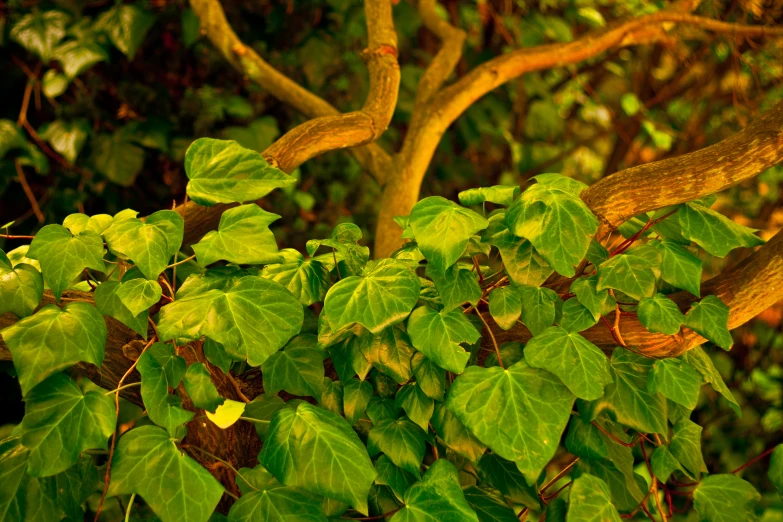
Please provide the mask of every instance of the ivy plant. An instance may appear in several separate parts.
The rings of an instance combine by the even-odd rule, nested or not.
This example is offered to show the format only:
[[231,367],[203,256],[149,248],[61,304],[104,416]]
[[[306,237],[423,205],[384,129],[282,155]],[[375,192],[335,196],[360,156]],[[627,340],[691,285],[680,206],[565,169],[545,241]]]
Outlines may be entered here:
[[[342,223],[328,238],[310,240],[306,253],[277,247],[273,222],[280,217],[263,210],[255,200],[291,183],[290,177],[236,142],[203,138],[192,144],[185,157],[191,199],[203,205],[230,203],[217,228],[184,245],[188,223],[179,213],[165,209],[144,218],[127,209],[112,216],[75,214],[36,233],[25,255],[0,254],[0,312],[14,314],[19,321],[2,331],[26,402],[25,420],[0,445],[0,522],[81,519],[86,508],[100,512],[108,498],[117,497],[128,518],[180,522],[279,520],[506,521],[528,518],[570,522],[660,517],[674,509],[693,509],[700,520],[750,520],[759,497],[753,485],[725,470],[707,470],[700,450],[702,427],[690,418],[705,383],[737,406],[705,348],[662,359],[623,339],[629,323],[668,339],[697,334],[721,349],[731,349],[730,310],[718,295],[701,295],[702,259],[763,242],[752,230],[727,220],[704,200],[633,218],[620,229],[628,238],[610,248],[601,242],[599,220],[579,197],[586,185],[558,174],[538,175],[530,186],[474,188],[459,195],[460,204],[437,196],[423,199],[399,222],[406,244],[387,259],[371,260],[358,226]],[[780,490],[783,459],[780,447],[772,455],[769,478]],[[109,31],[110,40],[131,55],[138,42],[121,31]],[[136,25],[149,23],[120,5],[111,16],[129,17]],[[144,410],[129,420],[117,416],[134,401]],[[53,52],[55,42],[45,38],[34,42],[42,56]]]

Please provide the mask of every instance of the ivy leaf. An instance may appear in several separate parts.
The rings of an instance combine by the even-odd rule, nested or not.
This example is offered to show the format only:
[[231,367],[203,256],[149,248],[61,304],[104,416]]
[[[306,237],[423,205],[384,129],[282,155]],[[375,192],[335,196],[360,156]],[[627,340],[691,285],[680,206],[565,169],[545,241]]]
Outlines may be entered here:
[[464,488],[463,492],[466,500],[471,507],[476,513],[481,522],[518,522],[518,519],[514,511],[497,492],[492,491],[480,488],[475,485],[471,485]]
[[614,350],[611,360],[611,370],[613,382],[605,390],[604,396],[590,404],[590,418],[595,418],[601,411],[608,409],[621,424],[645,433],[657,433],[665,435],[667,431],[667,410],[666,399],[660,394],[647,392],[647,385],[648,376],[652,369],[652,361],[619,347]]
[[434,410],[434,400],[426,395],[416,383],[411,383],[401,387],[397,392],[396,399],[396,404],[404,410],[407,416],[425,432],[427,432],[429,422],[432,417]]
[[475,212],[460,206],[444,198],[435,196],[420,200],[411,211],[409,222],[421,252],[435,271],[442,273],[459,259],[464,251],[471,237],[488,226],[488,221]]
[[284,258],[279,254],[276,240],[273,233],[268,228],[270,224],[281,217],[276,214],[266,212],[256,204],[251,203],[226,210],[221,216],[220,223],[217,231],[210,231],[196,244],[192,247],[200,264],[206,266],[220,260],[224,260],[236,264],[252,264],[263,265],[283,262]]
[[320,246],[327,246],[333,248],[339,256],[333,253],[326,256],[330,269],[335,267],[340,261],[332,262],[337,256],[343,262],[342,275],[360,275],[369,258],[369,248],[359,245],[358,241],[362,238],[361,228],[352,223],[341,223],[335,227],[329,239],[310,240],[305,244],[309,255],[313,256]]
[[177,438],[178,428],[193,418],[195,413],[183,409],[180,400],[176,397],[169,394],[169,388],[176,388],[182,380],[186,371],[186,363],[184,359],[174,354],[173,346],[162,343],[155,343],[142,354],[138,360],[137,368],[141,376],[141,395],[150,419],[156,424],[166,429],[172,438]]
[[370,456],[373,457],[382,452],[397,466],[420,479],[420,468],[426,448],[425,441],[427,433],[405,417],[399,419],[383,421],[372,428],[369,432],[367,450]]
[[317,349],[317,337],[309,334],[300,334],[289,341],[283,350],[274,353],[262,364],[262,373],[265,393],[272,396],[282,390],[294,395],[315,397],[320,402],[324,380],[324,351]]
[[647,388],[650,393],[660,393],[669,399],[691,410],[695,408],[698,401],[699,391],[702,383],[700,375],[690,366],[681,360],[672,358],[654,361],[653,369],[648,378]]
[[497,246],[506,272],[514,283],[521,285],[528,285],[537,286],[542,284],[554,271],[541,255],[537,252],[529,240],[516,238],[510,231],[506,230],[492,242]]
[[376,460],[375,467],[378,474],[376,481],[377,484],[389,486],[397,497],[402,500],[405,492],[409,487],[417,481],[417,478],[392,463],[392,461],[386,455],[382,455]]
[[137,218],[117,220],[103,233],[109,250],[118,256],[132,260],[148,280],[155,280],[168,265],[170,260],[179,250],[183,239],[184,227],[184,220],[178,213],[170,210],[162,210],[152,214],[144,222]]
[[191,364],[187,369],[184,378],[183,383],[185,390],[196,408],[201,408],[214,414],[218,406],[222,405],[226,401],[219,394],[211,380],[210,372],[204,364],[199,362]]
[[574,294],[580,303],[591,312],[596,322],[604,315],[615,308],[615,300],[609,293],[608,289],[597,290],[598,278],[597,274],[589,277],[581,277],[575,280],[571,285],[569,291]]
[[318,405],[323,408],[337,415],[344,415],[343,404],[344,399],[343,396],[343,383],[339,381],[334,381],[328,377],[324,377],[323,385],[322,386],[323,390],[321,395],[321,399]]
[[52,148],[72,163],[76,161],[77,156],[83,147],[90,132],[90,125],[86,119],[79,119],[72,121],[56,120],[43,126],[39,131],[39,136],[50,144]]
[[400,261],[385,259],[367,267],[363,276],[352,276],[342,279],[329,290],[324,301],[324,311],[327,315],[331,327],[334,332],[353,323],[359,324],[374,334],[378,334],[385,328],[401,321],[410,314],[418,299],[420,287],[417,275]]
[[606,355],[596,346],[577,333],[568,331],[561,327],[555,326],[547,329],[530,340],[524,351],[525,360],[531,367],[545,369],[557,376],[575,396],[587,400],[595,400],[603,395],[604,386],[611,383],[612,379]]
[[105,281],[96,288],[94,292],[95,305],[101,314],[112,317],[129,327],[138,333],[146,340],[148,327],[148,312],[143,312],[135,316],[131,312],[122,302],[116,294],[121,287],[121,283],[114,281]]
[[533,335],[537,335],[552,325],[555,319],[555,303],[558,298],[557,294],[551,289],[526,285],[521,285],[519,289],[522,299],[522,319],[525,325]]
[[647,330],[651,332],[657,332],[669,335],[676,335],[680,330],[680,326],[686,320],[676,303],[662,294],[658,293],[653,297],[645,297],[640,300],[637,311],[638,319]]
[[155,22],[155,15],[132,4],[119,4],[101,14],[95,23],[96,29],[106,32],[113,44],[126,56],[132,61],[147,32]]
[[421,306],[412,313],[408,321],[408,332],[414,346],[423,354],[443,369],[459,374],[463,372],[470,356],[459,344],[463,342],[474,343],[480,338],[480,334],[460,310],[454,310],[446,314],[434,310],[426,306]]
[[52,376],[32,389],[25,399],[25,414],[22,424],[22,444],[30,450],[27,473],[34,477],[48,477],[64,471],[78,462],[80,453],[87,449],[107,449],[107,440],[114,430],[114,405],[112,399],[100,392],[90,391],[84,394],[76,383],[64,374],[60,373]]
[[489,306],[489,311],[495,321],[502,329],[507,330],[511,329],[516,323],[522,312],[522,299],[518,290],[510,286],[494,288],[489,294],[488,300]]
[[222,486],[209,472],[188,456],[179,450],[165,430],[155,426],[142,426],[131,430],[120,438],[112,465],[108,496],[124,495],[135,493],[141,496],[163,522],[207,522],[214,511],[224,491]]
[[361,347],[364,357],[378,370],[392,378],[399,384],[407,382],[413,376],[411,361],[415,351],[408,335],[401,327],[395,326],[386,328],[377,335],[373,337],[371,343],[362,343]]
[[532,508],[537,508],[541,505],[537,495],[535,484],[530,487],[515,464],[492,453],[487,453],[481,459],[478,466],[478,470],[480,478],[499,491],[513,503],[525,505]]
[[587,329],[595,325],[598,320],[593,316],[592,312],[579,302],[578,298],[571,298],[563,303],[559,323],[561,327],[570,332],[579,332]]
[[426,395],[437,401],[442,401],[444,397],[445,381],[445,371],[434,362],[426,357],[421,352],[416,352],[413,357],[411,363],[414,375],[419,386]]
[[370,382],[356,379],[351,379],[344,383],[343,392],[343,406],[346,420],[350,425],[354,425],[365,412],[373,393],[373,389]]
[[757,230],[736,224],[721,214],[695,202],[689,202],[681,207],[677,213],[682,230],[682,234],[685,238],[695,242],[711,255],[724,258],[731,250],[741,247],[752,247],[763,245],[765,241],[753,233]]
[[733,346],[733,340],[728,328],[729,311],[729,307],[722,302],[719,298],[713,295],[705,296],[700,302],[694,304],[690,310],[686,313],[684,324],[706,338],[727,351]]
[[[446,401],[446,407],[481,441],[501,457],[514,461],[530,484],[534,482],[544,467],[554,455],[561,435],[568,421],[574,397],[560,381],[548,372],[530,367],[524,360],[504,370],[498,367],[485,368],[471,366],[454,381]],[[498,430],[497,426],[504,426],[504,430]]]
[[274,282],[254,276],[245,276],[237,279],[225,289],[216,288],[189,294],[162,307],[158,324],[158,333],[163,341],[180,337],[195,339],[205,336],[223,345],[229,353],[246,357],[250,366],[259,366],[271,355],[283,346],[300,331],[303,321],[303,307],[285,288]]
[[[521,343],[515,342],[508,342],[500,345],[499,350],[503,364],[506,367],[511,366],[523,358],[523,351],[524,347]],[[497,353],[493,352],[488,354],[483,367],[499,366]]]
[[710,384],[714,390],[721,394],[730,404],[732,408],[739,417],[742,417],[742,412],[737,402],[732,393],[726,385],[721,375],[706,352],[700,346],[696,346],[688,351],[682,356],[685,361],[700,373],[704,382]]
[[305,522],[328,522],[320,505],[310,494],[296,488],[278,487],[261,491],[250,491],[242,496],[231,508],[228,515],[228,522],[250,522],[262,520],[266,522],[286,522],[294,520]]
[[782,496],[783,494],[783,444],[779,444],[772,453],[769,466],[768,475],[769,480],[775,487]]
[[89,216],[79,213],[75,213],[67,216],[63,221],[63,226],[69,230],[75,235],[79,235],[82,231],[89,230],[101,236],[105,230],[113,223],[114,218],[107,214],[100,214]]
[[572,483],[569,499],[569,504],[566,522],[591,522],[595,521],[606,522],[622,522],[619,514],[611,501],[609,489],[605,482],[599,478],[589,474],[583,474]]
[[162,295],[162,289],[157,280],[149,280],[141,278],[135,278],[122,282],[116,291],[116,296],[134,317],[146,311],[160,300]]
[[755,507],[761,496],[751,484],[732,474],[719,474],[705,477],[693,491],[694,507],[702,520],[708,520],[712,522],[732,522],[740,520],[755,520]]
[[388,397],[382,397],[378,395],[373,395],[370,399],[365,411],[368,417],[374,425],[386,420],[394,420],[400,417],[401,413],[401,409],[397,406],[395,400]]
[[317,260],[311,259],[305,260],[302,254],[292,249],[285,249],[280,252],[284,259],[283,263],[265,266],[260,274],[261,277],[272,280],[284,286],[305,306],[309,306],[316,302],[323,302],[331,282],[328,268]]
[[598,282],[596,286],[597,291],[609,288],[620,291],[637,300],[647,297],[652,297],[655,293],[656,277],[651,264],[648,260],[642,257],[627,253],[612,257],[598,267]]
[[683,418],[676,423],[673,428],[673,435],[669,445],[669,449],[674,456],[694,477],[698,477],[699,473],[708,471],[702,455],[701,446],[701,441],[702,427],[685,418]]
[[431,421],[433,429],[440,438],[450,449],[474,463],[478,462],[486,450],[486,446],[476,439],[454,415],[442,404],[439,403],[435,405]]
[[40,262],[43,278],[58,300],[62,293],[85,268],[105,272],[105,266],[103,260],[103,243],[100,236],[90,231],[84,231],[77,235],[73,235],[69,230],[60,225],[53,224],[43,227],[35,236],[26,255]]
[[[66,82],[75,78],[91,68],[98,63],[109,61],[109,55],[103,47],[96,43],[84,39],[68,41],[58,46],[55,50],[52,57],[59,62],[65,74]],[[75,160],[68,158],[72,162]]]
[[653,243],[662,254],[661,273],[661,278],[666,282],[674,286],[685,290],[698,297],[700,296],[700,287],[702,272],[702,263],[700,259],[679,243],[670,239],[665,239],[662,241]]
[[521,189],[518,185],[508,186],[497,186],[475,188],[460,192],[458,196],[461,205],[468,206],[472,206],[481,204],[485,202],[489,202],[505,206],[509,206],[520,193]]
[[25,263],[14,265],[4,252],[0,249],[0,314],[11,312],[19,318],[27,317],[39,306],[43,295],[44,286],[41,274],[35,267]]
[[206,417],[221,429],[226,429],[236,423],[243,414],[247,403],[226,399],[223,404],[217,407],[214,414],[206,410]]
[[341,417],[306,403],[301,403],[296,409],[284,408],[278,411],[273,418],[259,460],[282,484],[302,489],[347,503],[363,514],[368,514],[367,498],[376,473],[364,446],[348,423]]
[[466,500],[460,486],[458,472],[454,465],[445,459],[437,459],[423,476],[421,481],[414,484],[404,493],[404,507],[391,518],[390,522],[437,522],[447,520],[456,520],[467,522],[478,522],[479,519]]
[[262,440],[264,440],[270,424],[275,413],[286,406],[279,396],[266,397],[262,395],[257,397],[247,404],[243,413],[244,417],[252,420],[256,432]]
[[650,462],[653,473],[662,483],[666,483],[673,472],[677,470],[684,471],[680,464],[665,445],[661,445],[656,448],[651,455]]
[[219,203],[226,203],[252,201],[260,199],[276,188],[295,186],[296,179],[273,167],[257,152],[242,147],[234,141],[217,140],[209,138],[200,138],[192,143],[186,152],[185,161],[185,169],[189,182],[186,190],[190,198],[200,205],[209,206]]
[[359,336],[352,336],[346,340],[329,348],[329,352],[332,362],[341,381],[345,382],[351,379],[354,375],[358,375],[360,380],[364,380],[372,368],[372,364],[363,356],[363,349],[370,340],[370,334],[364,334]]
[[463,268],[458,265],[454,265],[446,269],[445,273],[440,273],[428,266],[427,274],[435,284],[437,290],[443,305],[443,311],[447,313],[467,302],[475,306],[483,294],[478,279],[478,275],[474,272],[468,269]]
[[82,361],[91,363],[100,367],[104,358],[104,346],[107,335],[107,329],[103,318],[93,305],[86,303],[74,302],[66,305],[61,309],[55,305],[47,305],[32,316],[22,319],[13,325],[2,330],[2,336],[11,354],[23,394],[27,395],[36,385],[52,375]]
[[22,17],[13,27],[10,32],[10,37],[27,50],[41,58],[42,62],[49,62],[56,45],[66,34],[66,26],[70,18],[66,13],[56,10],[43,11],[37,10]]
[[562,185],[539,181],[537,184],[527,189],[508,209],[506,216],[506,222],[510,231],[516,236],[528,239],[550,266],[561,275],[572,277],[575,273],[574,266],[582,260],[587,252],[590,242],[598,227],[598,221],[583,201],[568,188]]
[[112,135],[100,134],[92,139],[90,144],[91,152],[89,160],[98,172],[114,183],[124,187],[132,186],[137,176],[144,167],[144,150],[135,144],[130,135],[124,127],[115,131]]

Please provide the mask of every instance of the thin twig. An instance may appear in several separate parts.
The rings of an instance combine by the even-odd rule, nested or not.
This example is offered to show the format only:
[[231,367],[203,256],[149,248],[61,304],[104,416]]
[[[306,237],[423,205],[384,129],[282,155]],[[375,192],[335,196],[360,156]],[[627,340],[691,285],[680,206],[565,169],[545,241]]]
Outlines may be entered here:
[[31,207],[39,223],[44,223],[45,218],[40,209],[38,203],[32,190],[28,183],[19,159],[15,159],[14,161],[18,178],[19,181],[31,205]]
[[503,369],[505,369],[499,349],[497,341],[490,327],[478,309],[475,309],[476,314],[484,324],[488,331],[494,346],[497,355],[498,361],[499,366]]

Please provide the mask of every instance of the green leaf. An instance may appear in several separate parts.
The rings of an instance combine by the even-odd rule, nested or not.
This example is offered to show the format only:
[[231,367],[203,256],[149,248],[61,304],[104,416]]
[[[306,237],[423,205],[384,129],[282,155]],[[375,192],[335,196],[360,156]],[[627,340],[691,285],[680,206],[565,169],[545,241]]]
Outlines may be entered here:
[[677,213],[682,230],[682,234],[685,238],[695,242],[711,255],[724,258],[731,250],[741,247],[752,247],[761,245],[766,242],[754,234],[756,230],[736,224],[721,214],[695,202],[690,202],[680,207]]
[[182,409],[181,399],[169,394],[169,388],[176,388],[182,380],[186,372],[186,363],[184,359],[176,355],[171,345],[162,343],[155,343],[142,354],[138,360],[137,368],[141,376],[141,395],[150,419],[156,424],[166,429],[171,436],[177,438],[178,428],[193,418],[195,413]]
[[228,517],[228,522],[252,522],[256,521],[277,522],[299,521],[304,522],[328,522],[318,501],[311,495],[296,488],[278,487],[261,491],[251,491],[244,495],[231,507]]
[[730,404],[732,408],[739,417],[742,417],[742,412],[737,402],[732,393],[726,385],[721,375],[706,352],[699,345],[687,351],[682,357],[685,361],[700,373],[704,382],[710,384],[714,390],[721,394]]
[[282,390],[297,396],[311,396],[320,401],[324,379],[324,352],[317,348],[317,337],[309,334],[300,334],[289,341],[284,349],[271,355],[262,365],[262,371],[265,393],[272,396]]
[[653,369],[648,378],[647,388],[650,393],[660,393],[669,399],[691,410],[695,408],[698,401],[699,391],[702,383],[700,375],[688,364],[678,359],[669,358],[655,361],[653,365]]
[[44,286],[41,274],[35,267],[25,263],[14,265],[4,252],[0,249],[0,314],[10,312],[20,318],[28,316],[39,306],[43,295]]
[[150,280],[139,278],[122,281],[120,285],[116,291],[116,295],[122,303],[134,317],[146,311],[161,299],[162,289],[157,280]]
[[533,335],[537,335],[551,326],[555,319],[555,303],[558,299],[557,293],[550,289],[525,285],[521,285],[519,289],[522,299],[522,319],[525,325]]
[[719,298],[713,295],[705,296],[700,302],[694,304],[687,313],[685,318],[684,325],[690,328],[722,348],[728,350],[733,346],[733,340],[728,328],[729,311],[729,307],[722,302]]
[[1,331],[2,336],[11,354],[24,396],[37,385],[51,375],[83,361],[88,362],[100,367],[104,358],[104,346],[107,335],[107,329],[103,318],[93,305],[86,303],[74,302],[66,305],[61,309],[54,305],[47,305],[30,317],[25,318]]
[[414,484],[404,493],[404,507],[391,518],[390,522],[439,522],[449,520],[458,520],[462,522],[478,522],[478,518],[466,500],[460,486],[458,472],[454,465],[445,459],[437,459],[424,474],[422,480]]
[[501,493],[512,503],[525,505],[532,508],[538,508],[540,504],[537,494],[535,484],[530,487],[515,464],[492,453],[487,453],[481,459],[478,466],[479,477]]
[[404,417],[399,419],[383,421],[372,428],[369,433],[368,438],[367,450],[371,458],[382,452],[397,466],[413,475],[418,479],[420,475],[420,468],[426,449],[425,441],[427,433],[409,420]]
[[377,474],[364,446],[348,423],[341,417],[306,403],[301,403],[296,409],[284,408],[278,411],[272,420],[260,458],[261,464],[267,469],[284,485],[296,487],[347,503],[363,514],[368,514],[367,499],[370,488]]
[[363,350],[367,343],[371,342],[371,336],[368,334],[363,334],[359,336],[351,336],[346,340],[329,348],[329,353],[335,369],[341,381],[345,382],[351,379],[354,375],[358,375],[360,380],[364,380],[372,368],[372,364],[363,356]]
[[574,416],[569,423],[568,429],[564,444],[566,449],[571,453],[576,456],[584,459],[595,460],[605,459],[609,457],[608,444],[600,430],[590,422],[579,416]]
[[[511,366],[523,358],[523,351],[524,347],[521,343],[512,341],[500,345],[499,350],[503,363],[505,367]],[[483,367],[499,366],[497,354],[493,352],[493,353],[488,354]]]
[[[471,366],[453,382],[445,406],[482,442],[500,456],[515,462],[529,483],[535,481],[543,468],[554,455],[561,435],[568,421],[574,397],[564,385],[548,372],[530,367],[526,362],[521,361],[504,370],[498,367],[485,368]],[[503,426],[504,430],[498,430],[497,426]]]
[[661,273],[661,278],[666,282],[674,286],[685,290],[698,297],[700,296],[700,287],[702,272],[702,263],[700,259],[683,246],[670,239],[665,239],[662,241],[653,243],[662,254]]
[[572,277],[575,273],[574,266],[582,260],[587,252],[590,242],[598,227],[598,221],[570,186],[549,183],[545,177],[543,183],[540,179],[537,184],[529,188],[507,209],[506,220],[509,229],[515,236],[528,239],[550,266],[561,275]]
[[480,522],[518,522],[518,519],[514,511],[497,492],[480,488],[474,485],[464,487],[463,492],[466,500],[471,507],[476,513]]
[[72,232],[72,234],[77,235],[86,230],[89,230],[101,236],[105,230],[113,223],[114,218],[107,214],[98,214],[91,217],[80,213],[75,213],[67,216],[63,221],[63,226]]
[[439,403],[435,405],[431,421],[433,429],[437,435],[450,449],[474,463],[478,462],[486,450],[486,446],[476,439],[454,415],[442,404]]
[[66,26],[70,18],[66,13],[56,10],[43,11],[36,10],[22,17],[13,27],[10,32],[10,38],[32,53],[40,57],[43,62],[49,62],[55,47],[66,34]]
[[90,145],[91,151],[90,162],[98,172],[113,182],[124,187],[132,186],[137,176],[144,167],[144,150],[135,145],[130,135],[121,128],[111,135],[99,134],[92,139]]
[[163,522],[207,522],[220,500],[224,489],[215,478],[195,461],[178,449],[165,430],[154,426],[143,426],[131,430],[120,438],[112,465],[108,496],[125,495],[135,493],[141,496]]
[[129,327],[138,333],[146,340],[148,327],[148,312],[143,312],[135,316],[131,312],[122,302],[117,294],[121,287],[121,283],[114,281],[106,281],[101,284],[95,289],[94,294],[95,303],[96,307],[101,314],[112,317]]
[[591,311],[581,304],[577,298],[571,298],[563,303],[559,323],[561,327],[570,332],[579,332],[587,329],[595,325],[598,320],[594,316]]
[[333,286],[326,295],[324,302],[324,311],[327,316],[333,332],[354,323],[361,325],[374,334],[378,334],[385,328],[401,321],[408,316],[418,300],[420,285],[417,275],[400,261],[384,259],[367,267],[363,276],[352,276],[344,278]]
[[[26,138],[19,126],[13,121],[5,119],[0,119],[0,158],[4,157],[9,151],[16,149],[25,149],[28,143]],[[6,229],[15,223],[13,221],[0,228]]]
[[285,259],[284,263],[265,266],[259,276],[272,280],[284,286],[305,306],[309,306],[316,302],[323,302],[330,284],[329,269],[319,261],[312,259],[305,260],[302,254],[292,249],[284,249],[279,252]]
[[407,382],[413,376],[411,361],[415,352],[408,334],[399,326],[385,328],[368,343],[361,343],[362,352],[367,361],[380,371],[392,378],[399,384]]
[[608,486],[602,479],[588,474],[583,474],[573,482],[570,493],[568,510],[566,522],[622,522],[617,510],[612,503]]
[[684,471],[680,464],[665,445],[661,445],[656,448],[651,455],[650,462],[653,473],[662,483],[666,483],[673,472],[677,470]]
[[598,282],[596,286],[597,291],[609,288],[620,291],[639,301],[644,297],[650,297],[655,294],[656,276],[649,261],[642,257],[626,253],[612,257],[598,267]]
[[365,411],[370,420],[374,425],[386,420],[394,420],[400,417],[401,413],[401,409],[396,404],[394,399],[387,397],[382,397],[378,395],[373,395],[368,403]]
[[685,321],[685,317],[681,312],[676,303],[662,294],[658,293],[653,297],[645,297],[640,300],[637,311],[638,319],[648,331],[662,333],[668,335],[676,335],[680,330],[681,324]]
[[132,61],[145,36],[154,23],[155,15],[132,4],[119,4],[101,14],[95,22],[96,28],[105,32],[114,45]]
[[426,395],[437,401],[442,401],[444,397],[445,381],[445,371],[434,362],[426,357],[421,352],[416,352],[413,357],[411,362],[414,375],[419,386]]
[[90,125],[86,119],[79,119],[71,121],[56,120],[43,126],[39,131],[39,136],[51,145],[54,150],[71,162],[75,162],[78,155],[83,147],[90,132]]
[[605,385],[612,383],[612,378],[607,357],[599,348],[577,333],[568,331],[561,327],[555,326],[547,329],[530,340],[524,351],[525,360],[531,367],[545,369],[557,376],[575,396],[587,400],[595,400],[603,395]]
[[217,407],[214,414],[206,410],[206,417],[220,428],[225,430],[238,421],[245,411],[246,403],[232,400],[226,399],[223,404]]
[[488,302],[489,304],[489,311],[495,321],[502,329],[507,330],[511,329],[516,323],[522,312],[522,298],[519,292],[515,287],[507,286],[493,289],[489,294]]
[[364,413],[373,394],[373,389],[371,383],[367,381],[355,379],[351,379],[344,383],[343,392],[343,406],[346,420],[350,425],[354,425]]
[[435,284],[437,290],[443,305],[443,311],[447,313],[467,302],[475,306],[482,296],[482,290],[478,280],[478,276],[474,271],[460,267],[459,265],[453,265],[446,270],[445,273],[440,273],[428,266],[426,275],[430,277]]
[[782,496],[783,494],[783,444],[779,444],[772,453],[769,466],[768,475],[769,480],[775,487]]
[[526,239],[517,238],[507,229],[502,235],[495,239],[494,243],[498,248],[505,271],[513,282],[519,285],[528,285],[537,286],[542,284],[554,271],[544,259],[533,247],[532,243]]
[[421,252],[427,259],[433,270],[442,273],[461,257],[471,237],[488,226],[488,221],[475,212],[460,206],[444,198],[435,196],[423,199],[416,204],[411,211],[409,222]]
[[459,344],[465,342],[472,344],[480,338],[480,334],[460,310],[454,310],[446,314],[440,313],[426,306],[421,306],[412,313],[408,321],[408,333],[414,346],[423,354],[443,369],[459,374],[463,372],[470,356]]
[[220,260],[224,260],[236,264],[255,264],[262,265],[283,262],[285,258],[279,253],[274,235],[268,228],[271,223],[280,218],[279,215],[266,212],[256,204],[252,203],[229,209],[222,214],[218,230],[209,232],[196,244],[192,247],[200,264],[206,266]]
[[602,410],[609,410],[617,421],[626,426],[642,432],[649,433],[667,434],[667,410],[666,399],[660,394],[647,392],[647,385],[648,376],[652,369],[652,360],[640,356],[628,350],[619,347],[614,350],[611,360],[611,370],[613,383],[607,386],[603,397],[590,404],[590,418],[595,418]]
[[86,231],[74,236],[65,228],[55,224],[43,227],[35,236],[26,255],[40,262],[44,280],[59,301],[62,292],[86,268],[104,272],[105,268],[103,260],[103,243],[100,236],[90,231]]
[[643,109],[643,104],[634,93],[628,92],[630,93],[624,93],[621,97],[620,102],[624,112],[629,116],[633,116],[641,110]]
[[458,196],[460,203],[465,206],[472,206],[481,204],[485,202],[489,202],[505,206],[509,206],[520,193],[520,187],[516,185],[512,186],[500,186],[485,187],[475,188],[460,192]]
[[207,138],[202,138],[193,142],[188,149],[185,158],[185,168],[189,181],[186,191],[191,199],[201,205],[210,206],[219,203],[241,202],[258,200],[277,188],[295,186],[296,179],[273,167],[257,152],[242,147],[234,141],[226,141]]
[[732,474],[719,474],[705,477],[693,491],[694,508],[699,515],[701,520],[713,522],[724,522],[755,519],[755,507],[761,496],[751,484]]
[[600,317],[615,309],[615,300],[609,293],[608,289],[601,290],[597,290],[598,278],[597,274],[589,277],[584,277],[576,279],[571,285],[569,291],[574,294],[580,303],[591,312],[595,320],[598,321]]
[[683,418],[676,423],[673,428],[673,435],[669,445],[669,449],[674,456],[694,477],[698,477],[699,473],[708,471],[702,455],[701,446],[701,439],[702,427],[687,419]]
[[404,410],[408,418],[420,427],[426,432],[428,431],[428,425],[434,411],[434,400],[426,395],[416,383],[410,383],[401,387],[397,392],[396,399],[396,404]]
[[188,367],[184,377],[183,383],[185,390],[196,408],[200,408],[210,412],[215,413],[216,408],[224,403],[225,399],[220,396],[216,388],[212,382],[210,373],[206,366],[202,363],[193,363]]
[[[342,260],[342,266],[336,267],[342,277],[352,275],[360,275],[369,258],[369,247],[361,246],[358,242],[362,237],[361,229],[353,223],[341,223],[335,227],[329,239],[315,239],[307,241],[306,246],[309,255],[313,256],[319,247],[326,246],[333,248],[335,252],[318,257],[321,261],[328,265],[330,270]],[[340,259],[337,263],[333,260]]]
[[397,497],[402,501],[405,491],[413,484],[417,481],[417,478],[392,463],[392,461],[386,455],[382,455],[376,461],[375,468],[378,474],[376,481],[377,484],[389,486]]
[[262,395],[257,397],[247,404],[243,413],[243,417],[253,420],[254,427],[261,440],[265,439],[269,426],[275,413],[286,406],[279,396],[266,397]]
[[191,293],[162,307],[158,323],[158,332],[162,341],[182,337],[196,339],[205,336],[222,344],[229,353],[246,357],[250,366],[260,366],[266,359],[283,346],[300,331],[303,321],[303,307],[285,288],[274,282],[254,276],[244,276],[227,285],[225,289],[217,288]]
[[100,392],[92,391],[83,393],[77,384],[64,374],[60,373],[52,376],[32,389],[25,399],[25,416],[22,423],[22,443],[30,452],[27,473],[35,477],[45,477],[55,475],[66,470],[78,462],[80,453],[87,449],[107,449],[107,440],[114,430],[114,405],[112,399]]
[[184,220],[177,212],[169,210],[163,210],[153,213],[144,222],[137,218],[131,218],[119,220],[115,219],[113,223],[103,234],[109,250],[118,256],[132,260],[148,280],[155,280],[168,265],[171,258],[178,252],[182,242],[184,230]]
[[[84,40],[71,40],[60,45],[56,48],[53,54],[53,58],[59,62],[65,74],[66,82],[75,78],[91,68],[98,63],[109,61],[109,55],[103,47],[96,43]],[[68,158],[72,162],[75,160]]]

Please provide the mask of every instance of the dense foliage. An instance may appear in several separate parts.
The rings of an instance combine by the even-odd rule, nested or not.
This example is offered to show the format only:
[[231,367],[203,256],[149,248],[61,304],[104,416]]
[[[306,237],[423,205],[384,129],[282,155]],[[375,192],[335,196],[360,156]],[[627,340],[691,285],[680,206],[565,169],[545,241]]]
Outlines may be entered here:
[[[182,245],[184,222],[178,213],[164,209],[141,220],[132,209],[109,215],[70,214],[63,223],[44,226],[27,245],[1,255],[0,312],[12,312],[21,320],[2,331],[27,402],[24,420],[0,445],[0,513],[3,521],[81,519],[84,500],[99,487],[99,465],[109,449],[104,494],[118,497],[134,516],[171,522],[223,519],[215,511],[224,493],[233,498],[227,520],[320,520],[384,515],[394,522],[428,520],[516,520],[518,515],[557,521],[616,520],[691,508],[701,520],[751,520],[759,495],[752,484],[727,471],[708,474],[701,450],[702,427],[690,418],[707,383],[741,414],[740,407],[704,348],[696,347],[675,358],[654,359],[626,346],[616,328],[617,347],[608,355],[582,335],[611,312],[636,315],[647,330],[676,336],[685,326],[726,351],[732,347],[726,304],[707,294],[683,312],[669,296],[680,290],[700,297],[701,250],[715,256],[764,243],[755,233],[712,210],[713,197],[634,217],[620,228],[627,240],[609,250],[594,239],[600,223],[578,196],[587,186],[558,174],[543,174],[529,187],[495,186],[461,192],[459,204],[440,197],[424,198],[399,223],[408,242],[390,258],[371,261],[357,226],[338,225],[329,238],[308,241],[307,256],[277,246],[269,227],[278,217],[249,202],[225,211],[218,228],[193,245]],[[291,182],[290,178],[235,142],[201,138],[189,147],[185,160],[191,198],[205,204],[251,201]],[[82,362],[102,364],[107,333],[103,315],[120,322],[148,340],[133,363],[141,378],[108,392],[68,377],[67,368]],[[239,469],[187,439],[208,422],[225,430],[248,423],[264,443],[256,467]],[[265,393],[247,402],[221,396],[216,384],[259,368]],[[118,424],[120,391],[139,385],[145,411],[129,426]],[[493,332],[521,327],[533,334],[528,343],[497,343]],[[768,479],[783,491],[783,449],[773,452]],[[231,468],[235,484],[221,484],[196,458]],[[543,285],[555,273],[568,282],[559,293]],[[69,297],[69,288],[91,292],[95,300]],[[46,286],[57,300],[38,310]],[[190,246],[196,254],[183,260],[180,250]],[[551,466],[563,471],[547,478]]]

